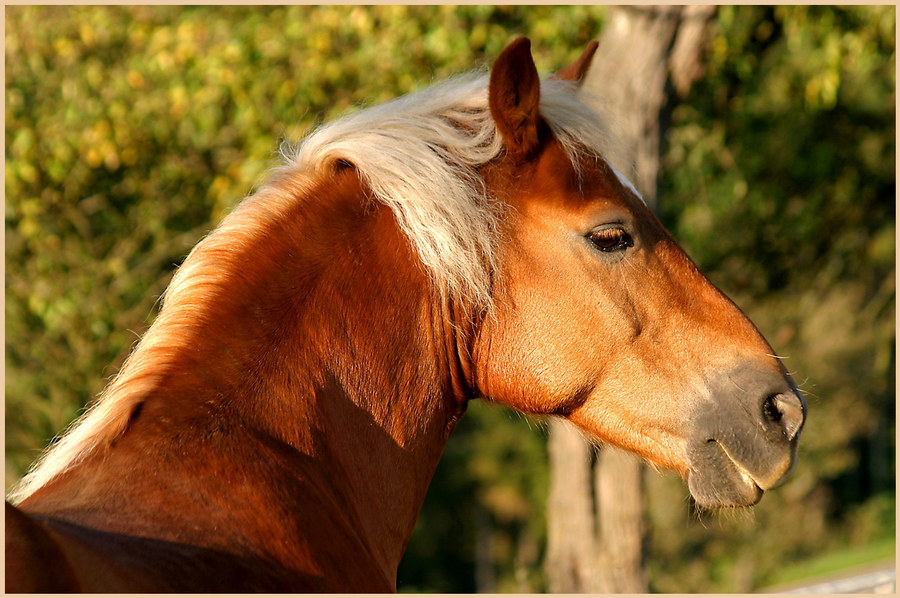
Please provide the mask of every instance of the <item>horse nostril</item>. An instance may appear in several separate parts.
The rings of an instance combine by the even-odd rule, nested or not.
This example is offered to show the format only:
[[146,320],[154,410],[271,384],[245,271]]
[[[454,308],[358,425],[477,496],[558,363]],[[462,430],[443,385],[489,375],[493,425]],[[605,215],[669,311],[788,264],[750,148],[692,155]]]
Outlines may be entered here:
[[782,420],[782,414],[778,408],[776,395],[772,395],[767,397],[763,404],[763,411],[765,416],[769,421],[778,422]]
[[775,395],[770,395],[763,401],[763,414],[766,420],[780,425],[789,441],[794,439],[799,432],[805,420],[805,411],[801,398],[792,393],[788,394],[782,393]]

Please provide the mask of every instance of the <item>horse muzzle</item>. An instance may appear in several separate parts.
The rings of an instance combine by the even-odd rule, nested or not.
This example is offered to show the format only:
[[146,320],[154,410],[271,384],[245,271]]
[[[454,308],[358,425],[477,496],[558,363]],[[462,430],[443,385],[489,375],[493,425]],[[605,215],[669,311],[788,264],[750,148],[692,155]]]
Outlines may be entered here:
[[764,492],[782,482],[795,466],[799,436],[805,422],[807,409],[804,399],[791,381],[782,373],[767,367],[743,366],[718,378],[711,385],[709,398],[694,414],[687,453],[690,470],[687,477],[689,490],[699,506],[707,508],[749,506],[757,503]]

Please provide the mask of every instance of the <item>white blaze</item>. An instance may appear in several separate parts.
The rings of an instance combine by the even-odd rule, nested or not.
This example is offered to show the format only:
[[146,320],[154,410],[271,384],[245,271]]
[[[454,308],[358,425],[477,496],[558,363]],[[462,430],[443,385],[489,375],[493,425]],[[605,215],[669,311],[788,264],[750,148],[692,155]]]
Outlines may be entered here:
[[638,191],[631,181],[620,172],[611,164],[607,163],[619,180],[620,183],[631,191],[646,205],[646,202],[643,197]]

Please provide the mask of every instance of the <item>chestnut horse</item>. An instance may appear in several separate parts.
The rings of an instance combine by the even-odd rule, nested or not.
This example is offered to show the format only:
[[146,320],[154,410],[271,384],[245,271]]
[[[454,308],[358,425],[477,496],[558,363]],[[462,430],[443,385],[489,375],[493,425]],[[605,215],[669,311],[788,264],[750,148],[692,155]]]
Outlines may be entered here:
[[697,270],[626,180],[609,166],[610,135],[576,92],[597,44],[592,44],[574,64],[542,81],[534,65],[527,38],[508,45],[488,73],[465,76],[325,125],[296,147],[285,147],[285,163],[193,250],[172,280],[159,316],[103,395],[23,480],[6,505],[6,591],[367,591],[395,591],[396,571],[443,447],[470,400],[483,397],[528,413],[564,416],[592,435],[682,474],[698,504],[710,507],[752,505],[792,469],[806,408],[791,379],[753,324]]

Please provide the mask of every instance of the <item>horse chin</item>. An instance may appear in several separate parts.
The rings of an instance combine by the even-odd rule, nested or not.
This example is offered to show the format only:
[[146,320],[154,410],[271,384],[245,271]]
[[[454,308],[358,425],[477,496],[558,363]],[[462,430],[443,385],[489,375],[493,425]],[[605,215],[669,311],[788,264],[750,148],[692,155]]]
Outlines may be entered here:
[[694,462],[687,476],[688,487],[695,501],[700,507],[712,509],[719,508],[750,507],[759,502],[765,492],[753,477],[738,463],[732,459],[727,450],[716,442],[712,441],[700,451],[694,451]]

